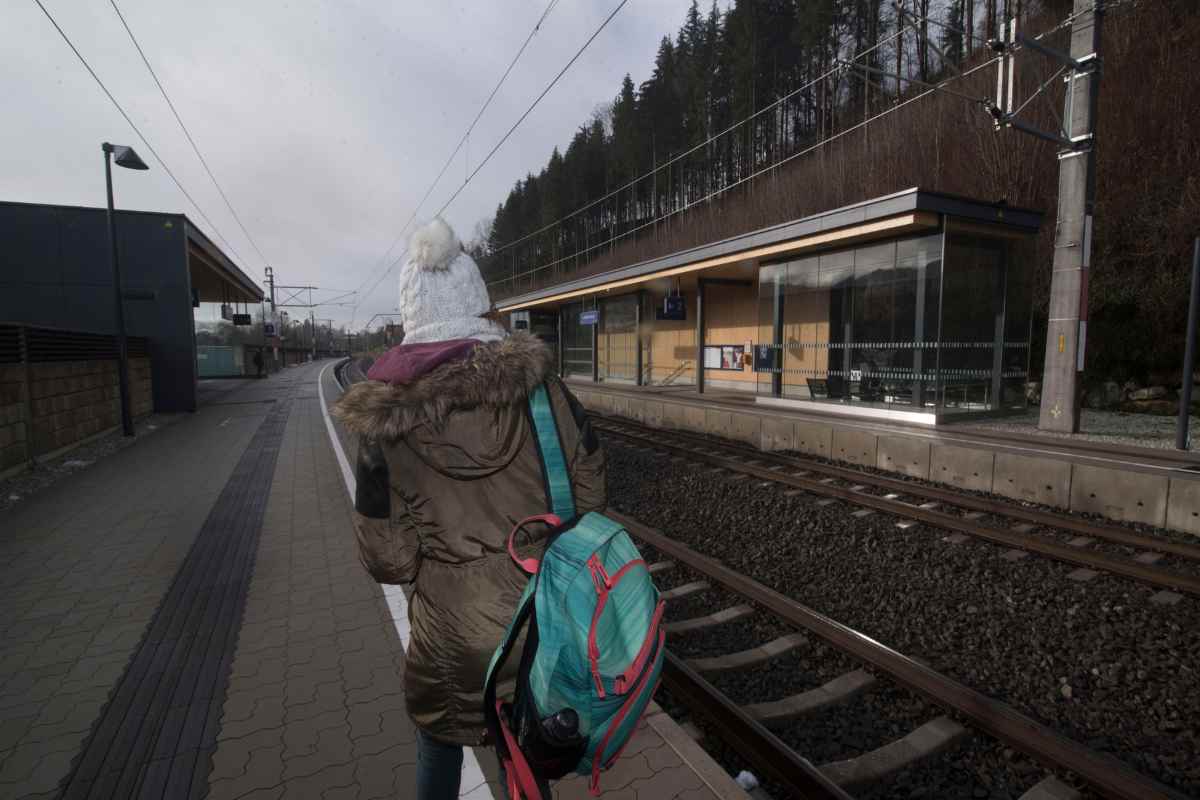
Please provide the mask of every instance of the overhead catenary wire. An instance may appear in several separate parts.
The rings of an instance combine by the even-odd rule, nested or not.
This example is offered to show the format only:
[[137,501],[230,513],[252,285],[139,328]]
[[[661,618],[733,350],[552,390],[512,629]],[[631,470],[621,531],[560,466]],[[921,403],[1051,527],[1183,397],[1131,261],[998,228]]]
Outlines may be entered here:
[[241,257],[176,176],[127,113],[54,18],[40,0],[33,0],[96,82],[134,132],[166,173],[221,241],[238,260],[242,261]]
[[551,0],[548,4],[484,102],[437,175],[426,191],[399,233],[389,246],[379,261],[360,285],[359,290],[369,282],[372,275],[384,264],[394,248],[401,240],[436,187],[468,140],[474,129],[536,34],[560,0]]
[[[714,142],[755,118],[769,113],[778,106],[843,70],[843,66],[838,64],[767,105],[721,130],[704,141],[676,154],[647,172],[549,223],[500,246],[492,254],[502,252],[598,205],[629,189],[639,182],[657,173],[662,172],[689,155],[705,148]],[[894,41],[904,34],[906,28],[891,34],[870,47],[856,54],[850,61],[856,61]]]
[[482,169],[541,101],[546,96],[562,77],[626,4],[629,0],[621,0],[600,25],[521,116],[517,120],[509,130],[496,144],[475,169],[439,210],[438,215],[444,212]]
[[270,262],[265,256],[243,223],[211,169],[152,66],[124,16],[114,0],[109,1],[142,60],[200,162],[239,227],[252,247],[266,266],[270,266]]
[[[868,48],[857,53],[849,60],[840,60],[834,67],[759,109],[745,118],[733,123],[704,141],[682,151],[628,182],[540,227],[499,246],[492,251],[493,255],[504,252],[565,222],[619,195],[644,180],[671,167],[680,160],[706,147],[734,130],[759,116],[767,113],[804,91],[847,68],[854,69],[860,59],[902,37],[909,31],[921,35],[915,24],[927,19],[908,14],[912,21]],[[931,88],[870,119],[875,119],[936,91],[961,97],[975,103],[982,99],[956,92],[947,86],[954,78],[935,85],[905,77],[904,82]],[[609,239],[538,268],[547,268],[611,244]],[[1076,15],[1072,13],[1062,21],[1031,38],[1036,41],[1047,37],[1069,25]],[[1134,3],[1138,0],[1101,0],[1092,6],[1093,11],[1102,1],[1109,8],[1119,4]],[[996,62],[994,57],[957,76],[962,78]],[[702,202],[743,183],[744,178],[731,185],[711,193],[697,202]],[[960,34],[969,35],[965,30],[934,20],[931,16],[928,21]],[[773,169],[812,149],[807,148],[766,169]],[[659,220],[668,218],[691,206],[689,205],[666,214]],[[647,226],[642,225],[622,234],[623,238]],[[836,134],[817,145],[839,138],[841,134]],[[519,274],[526,275],[537,270],[530,270]],[[1021,49],[1018,43],[1013,50]],[[851,129],[860,129],[861,124]]]
[[[626,4],[629,0],[622,0],[591,35],[496,144],[436,213],[439,217],[454,201],[517,129],[521,124],[545,97]],[[395,267],[403,261],[405,253],[402,253],[389,267],[364,296],[369,296]]]
[[[708,201],[720,194],[744,184],[781,166],[855,132],[932,94],[942,90],[942,86],[934,86],[853,125],[799,150],[777,162],[753,172],[722,188],[714,191],[689,204],[677,208],[662,216],[641,224],[615,238],[624,238],[685,212],[694,206]],[[607,239],[591,246],[535,268],[518,273],[513,277],[521,278],[571,260],[597,249],[609,247],[612,240]],[[963,72],[958,81],[1000,62],[1002,57],[996,56]],[[499,280],[492,284],[505,282]]]

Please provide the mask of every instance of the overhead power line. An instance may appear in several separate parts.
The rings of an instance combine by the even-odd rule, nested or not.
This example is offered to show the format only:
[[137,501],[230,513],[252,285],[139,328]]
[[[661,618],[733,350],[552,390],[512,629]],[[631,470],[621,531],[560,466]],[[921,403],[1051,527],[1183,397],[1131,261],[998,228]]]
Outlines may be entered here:
[[568,62],[550,82],[542,92],[519,118],[461,185],[439,210],[438,215],[442,214],[515,131],[541,101],[550,91],[623,7],[627,4],[628,0],[621,1]]
[[512,70],[559,0],[551,0],[483,104],[437,175],[426,191],[397,236],[392,242],[371,272],[358,288],[360,290],[369,282],[376,271],[386,263],[388,257],[397,244],[401,241],[422,207],[434,190],[468,139],[470,135]]
[[[436,213],[440,216],[468,185],[510,137],[540,102],[546,96],[562,77],[626,4],[629,0],[622,0],[591,35],[505,134]],[[404,259],[404,252],[396,260],[392,262],[388,269],[364,296],[369,296],[388,274]]]
[[271,265],[243,223],[212,171],[153,68],[124,16],[114,0],[109,1],[146,67],[196,155],[225,204],[241,230],[255,251],[266,265]]
[[221,241],[238,260],[242,261],[241,257],[178,179],[165,162],[106,86],[40,0],[33,0],[38,6],[128,124],[181,192],[206,222]]

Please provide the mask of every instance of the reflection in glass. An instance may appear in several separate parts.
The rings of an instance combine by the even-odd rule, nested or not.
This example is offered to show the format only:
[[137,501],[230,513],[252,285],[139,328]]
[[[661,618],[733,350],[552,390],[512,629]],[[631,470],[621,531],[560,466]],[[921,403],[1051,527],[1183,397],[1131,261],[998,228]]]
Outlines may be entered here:
[[1027,377],[1031,287],[1029,261],[1032,243],[1027,235],[951,221],[945,238],[939,233],[859,246],[761,267],[759,281],[759,338],[777,354],[773,362],[756,366],[759,393],[820,402],[943,413],[990,411],[1024,406],[1022,386]]

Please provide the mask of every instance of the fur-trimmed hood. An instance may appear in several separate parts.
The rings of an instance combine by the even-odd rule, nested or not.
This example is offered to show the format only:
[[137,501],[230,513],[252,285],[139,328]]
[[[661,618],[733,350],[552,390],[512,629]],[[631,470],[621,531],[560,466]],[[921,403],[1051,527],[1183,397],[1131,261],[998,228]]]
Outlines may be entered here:
[[429,423],[440,429],[452,412],[481,407],[504,407],[524,402],[533,390],[553,373],[553,356],[548,346],[527,332],[516,332],[499,341],[481,343],[464,359],[446,363],[407,384],[395,385],[369,380],[351,386],[334,406],[333,413],[352,433],[380,442],[394,441],[404,437],[419,425]]

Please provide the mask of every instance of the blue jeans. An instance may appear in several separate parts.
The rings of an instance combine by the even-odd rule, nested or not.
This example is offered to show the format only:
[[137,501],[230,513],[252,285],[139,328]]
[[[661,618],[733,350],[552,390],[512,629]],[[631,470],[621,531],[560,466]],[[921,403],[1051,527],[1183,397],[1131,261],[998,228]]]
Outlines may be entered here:
[[[417,728],[418,761],[417,768],[417,800],[457,800],[460,792],[461,773],[464,754],[461,746],[443,743],[426,734],[422,729]],[[547,781],[540,781],[539,786],[544,800],[551,800],[552,796]],[[506,786],[503,767],[501,767],[501,783]]]

